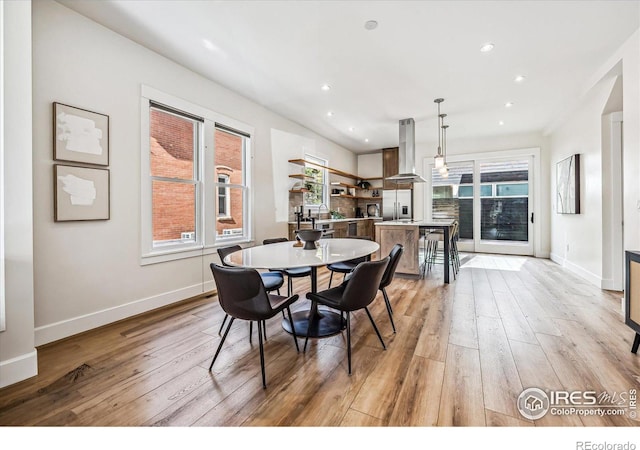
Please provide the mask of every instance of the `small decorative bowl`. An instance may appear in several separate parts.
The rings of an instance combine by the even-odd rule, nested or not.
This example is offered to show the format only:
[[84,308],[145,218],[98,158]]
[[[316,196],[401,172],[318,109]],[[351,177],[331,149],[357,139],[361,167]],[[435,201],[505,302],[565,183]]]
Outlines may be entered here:
[[316,248],[315,242],[321,238],[322,234],[322,230],[308,229],[304,229],[302,230],[296,230],[296,233],[300,239],[305,243],[303,249],[307,250],[311,249],[315,250]]

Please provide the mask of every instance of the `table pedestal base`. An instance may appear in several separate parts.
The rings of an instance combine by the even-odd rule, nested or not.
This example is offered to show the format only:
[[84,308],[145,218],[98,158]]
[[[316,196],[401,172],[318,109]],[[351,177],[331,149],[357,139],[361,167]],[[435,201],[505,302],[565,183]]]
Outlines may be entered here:
[[[334,335],[340,333],[346,326],[346,321],[342,319],[340,313],[323,309],[319,309],[313,315],[309,337],[325,337]],[[308,311],[300,311],[292,312],[293,321],[295,326],[295,332],[298,337],[306,337],[309,320],[309,314],[313,314],[309,309]],[[284,330],[290,333],[292,332],[288,318],[282,320],[282,326]]]

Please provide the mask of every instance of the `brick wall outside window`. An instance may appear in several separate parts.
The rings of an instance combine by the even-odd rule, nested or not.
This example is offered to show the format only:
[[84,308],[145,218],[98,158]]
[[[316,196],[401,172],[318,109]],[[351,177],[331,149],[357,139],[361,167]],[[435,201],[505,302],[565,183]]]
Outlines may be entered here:
[[[242,160],[243,152],[242,137],[220,130],[216,130],[215,137],[215,156],[216,182],[218,179],[218,175],[223,174],[229,176],[229,183],[243,185]],[[222,235],[224,229],[238,229],[243,227],[243,194],[242,189],[236,188],[231,188],[229,193],[230,197],[230,206],[229,217],[219,217],[217,209],[217,196],[216,199],[216,215],[217,219],[216,230],[218,235]]]
[[[151,109],[150,114],[150,129],[151,175],[172,178],[178,178],[186,180],[193,180],[194,138],[194,122],[162,111]],[[160,241],[180,239],[183,232],[195,232],[195,189],[193,185],[158,181],[153,181],[152,188],[152,206],[153,240]]]
[[[151,155],[151,176],[193,180],[194,154],[194,122],[162,111],[151,109],[150,115],[151,129],[150,149]],[[152,188],[152,199],[153,241],[160,241],[180,239],[183,232],[195,232],[195,186],[190,184],[154,181]],[[215,130],[215,183],[219,174],[229,175],[229,183],[242,185],[243,181],[242,166],[242,137],[219,130]],[[221,236],[224,229],[238,229],[243,227],[243,193],[241,188],[230,189],[230,216],[218,219],[216,225],[216,233]],[[215,201],[217,210],[217,195]]]

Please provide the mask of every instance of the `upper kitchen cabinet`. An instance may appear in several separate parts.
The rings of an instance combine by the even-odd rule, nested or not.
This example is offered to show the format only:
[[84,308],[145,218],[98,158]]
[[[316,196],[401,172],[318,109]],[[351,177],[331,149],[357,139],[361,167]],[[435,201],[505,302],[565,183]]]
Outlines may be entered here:
[[413,187],[412,183],[397,183],[392,181],[388,181],[387,178],[399,174],[399,147],[387,148],[382,150],[383,176],[384,180],[383,185],[383,189],[412,189]]

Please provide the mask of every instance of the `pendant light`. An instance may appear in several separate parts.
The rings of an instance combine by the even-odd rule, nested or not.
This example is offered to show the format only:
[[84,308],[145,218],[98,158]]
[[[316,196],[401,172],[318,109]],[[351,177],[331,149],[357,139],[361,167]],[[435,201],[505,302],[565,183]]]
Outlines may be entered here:
[[443,158],[444,162],[443,166],[440,170],[440,174],[441,174],[443,178],[447,178],[449,174],[449,170],[448,167],[446,163],[446,131],[449,126],[450,125],[442,125],[443,139]]
[[444,157],[442,152],[441,141],[441,120],[442,118],[440,112],[440,104],[445,100],[442,98],[438,98],[433,101],[438,105],[438,142],[437,153],[434,158],[434,163],[436,168],[441,169],[444,165]]

